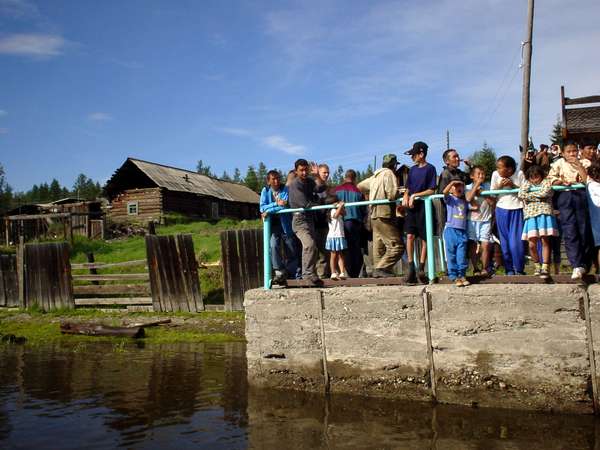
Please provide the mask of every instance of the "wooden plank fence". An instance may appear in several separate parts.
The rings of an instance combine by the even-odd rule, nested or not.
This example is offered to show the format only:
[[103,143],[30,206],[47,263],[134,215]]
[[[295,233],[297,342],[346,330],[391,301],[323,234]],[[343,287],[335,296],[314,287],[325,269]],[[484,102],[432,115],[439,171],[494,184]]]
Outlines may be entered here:
[[[81,263],[72,265],[73,270],[88,270],[89,274],[73,274],[73,278],[75,301],[75,306],[99,306],[103,307],[118,306],[127,306],[127,310],[152,310],[152,300],[149,282],[149,275],[145,268],[146,259],[110,263],[96,262]],[[98,273],[98,270],[113,269],[116,268],[126,268],[137,271],[139,273]],[[88,260],[94,261],[94,254],[88,254]],[[90,281],[93,284],[82,284]],[[131,283],[137,281],[141,283]]]
[[148,264],[154,311],[161,312],[181,311],[188,312],[196,312],[205,310],[201,293],[198,272],[198,264],[196,259],[191,234],[163,236],[147,235],[146,240],[147,260]]
[[243,310],[244,291],[262,286],[263,282],[263,271],[262,262],[263,240],[262,229],[247,229],[245,230],[230,230],[221,232],[221,241],[224,288],[224,296],[225,310]]
[[16,255],[0,255],[0,306],[9,307],[17,307],[19,304],[17,269],[17,260]]
[[71,278],[70,252],[68,243],[44,243],[42,244],[25,244],[23,253],[24,307],[31,307],[35,305],[46,311],[59,308],[74,308],[73,293]]

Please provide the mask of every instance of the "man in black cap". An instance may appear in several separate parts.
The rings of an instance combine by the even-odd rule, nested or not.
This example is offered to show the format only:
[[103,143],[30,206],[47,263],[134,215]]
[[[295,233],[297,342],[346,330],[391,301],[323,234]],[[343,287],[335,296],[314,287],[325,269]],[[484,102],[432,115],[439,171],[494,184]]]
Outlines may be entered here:
[[[391,203],[379,205],[371,205],[370,215],[373,234],[373,258],[375,267],[372,275],[377,278],[390,277],[394,276],[393,267],[400,259],[404,251],[404,247],[400,231],[396,225],[396,203]],[[363,193],[368,194],[370,200],[396,200],[398,196],[398,186],[395,171],[397,163],[397,157],[393,154],[386,154],[383,159],[382,168],[378,170],[370,177],[360,183],[358,187]],[[376,248],[375,242],[379,242],[383,245]]]
[[[415,165],[410,168],[403,200],[403,205],[406,209],[406,215],[404,229],[407,235],[407,256],[409,264],[409,272],[405,282],[409,284],[417,284],[417,276],[422,283],[427,283],[428,279],[424,271],[425,261],[427,256],[426,241],[425,210],[423,200],[417,199],[435,193],[437,181],[437,175],[435,167],[426,161],[428,147],[426,143],[420,141],[415,143],[411,149],[404,153],[410,156]],[[416,273],[414,261],[414,246],[416,237],[422,238],[423,243],[419,260],[418,273]]]

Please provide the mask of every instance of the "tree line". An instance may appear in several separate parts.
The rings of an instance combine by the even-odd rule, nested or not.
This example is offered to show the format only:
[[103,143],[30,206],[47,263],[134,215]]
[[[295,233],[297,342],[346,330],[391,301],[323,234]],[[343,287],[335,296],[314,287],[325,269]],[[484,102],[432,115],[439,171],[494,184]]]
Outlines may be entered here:
[[50,183],[46,182],[38,184],[34,184],[30,190],[19,192],[15,192],[12,187],[8,184],[3,166],[0,163],[0,213],[4,212],[22,205],[27,204],[47,203],[68,197],[77,198],[83,200],[93,200],[101,196],[102,188],[99,182],[95,181],[83,174],[79,174],[73,184],[71,189],[61,185],[57,179],[52,179]]
[[[246,185],[250,189],[259,193],[266,184],[266,177],[269,170],[262,161],[256,165],[249,165],[243,177],[239,168],[235,168],[231,176],[226,170],[219,176],[212,171],[210,166],[205,165],[202,160],[199,160],[195,172],[208,176]],[[342,184],[344,179],[345,169],[340,165],[336,168],[330,167],[331,185],[337,185]],[[358,182],[373,175],[374,171],[372,165],[369,164],[367,168],[362,171],[356,169]],[[280,173],[282,181],[285,182],[288,172],[275,168]]]

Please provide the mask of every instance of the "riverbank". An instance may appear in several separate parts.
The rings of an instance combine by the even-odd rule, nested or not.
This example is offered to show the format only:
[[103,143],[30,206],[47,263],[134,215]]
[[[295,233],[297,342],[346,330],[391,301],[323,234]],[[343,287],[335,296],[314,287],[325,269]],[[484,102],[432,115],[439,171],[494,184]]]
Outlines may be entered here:
[[52,342],[99,341],[113,341],[134,340],[130,338],[101,337],[77,335],[63,335],[60,331],[60,323],[64,321],[81,324],[98,323],[110,326],[128,326],[134,324],[154,322],[159,320],[170,319],[170,323],[145,329],[145,337],[139,341],[147,343],[208,342],[244,342],[244,316],[242,312],[165,313],[157,313],[105,312],[94,309],[79,309],[50,312],[15,310],[0,310],[0,339],[8,340],[10,335],[20,338],[25,338],[25,343],[33,345]]

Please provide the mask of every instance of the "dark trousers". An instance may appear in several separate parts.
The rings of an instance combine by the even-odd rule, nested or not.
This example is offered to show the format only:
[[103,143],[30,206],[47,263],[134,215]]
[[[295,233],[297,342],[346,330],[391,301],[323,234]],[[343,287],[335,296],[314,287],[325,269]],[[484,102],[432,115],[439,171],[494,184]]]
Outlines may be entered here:
[[302,245],[302,254],[301,258],[302,264],[302,274],[303,278],[307,278],[316,275],[316,264],[318,256],[318,251],[316,243],[316,235],[313,218],[311,213],[294,213],[292,221],[292,228]]
[[346,263],[348,274],[351,278],[357,278],[360,274],[363,262],[361,247],[362,222],[355,220],[345,220],[344,225],[345,237],[348,245]]
[[568,260],[573,268],[580,267],[586,268],[589,262],[590,236],[591,235],[588,214],[588,208],[585,190],[581,190],[559,192],[557,199],[557,206],[560,213],[559,218]]

